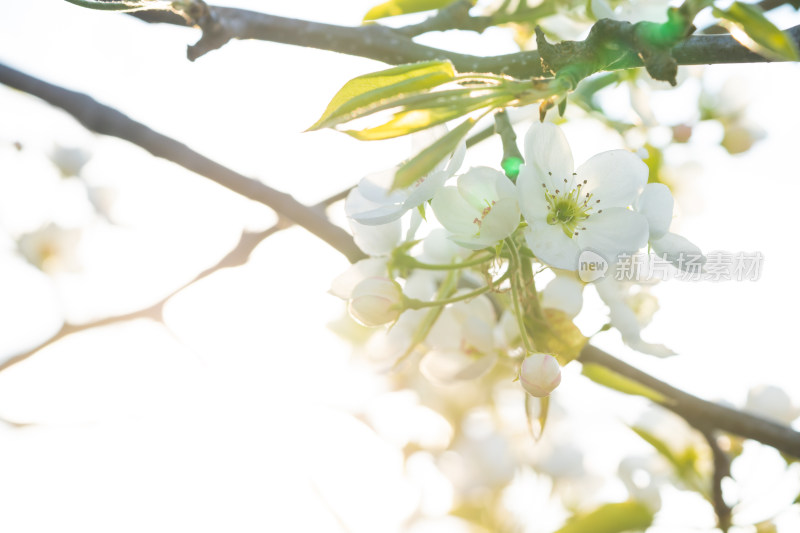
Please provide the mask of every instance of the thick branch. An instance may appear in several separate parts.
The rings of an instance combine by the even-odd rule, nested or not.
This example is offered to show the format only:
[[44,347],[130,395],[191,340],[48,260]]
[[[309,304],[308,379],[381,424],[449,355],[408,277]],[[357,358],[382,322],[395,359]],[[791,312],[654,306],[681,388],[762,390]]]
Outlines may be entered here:
[[579,358],[581,362],[598,364],[623,375],[664,395],[671,401],[662,405],[691,422],[693,425],[718,429],[742,437],[754,439],[795,457],[800,457],[800,434],[789,427],[740,411],[701,399],[669,385],[591,345],[586,345]]
[[150,128],[132,119],[115,109],[100,103],[87,95],[59,87],[0,64],[0,83],[34,95],[68,112],[86,128],[97,133],[116,137],[129,141],[156,156],[173,162],[246,197],[266,205],[274,210],[281,216],[289,219],[308,230],[339,251],[352,262],[364,257],[347,232],[332,223],[320,212],[296,201],[292,196],[274,189],[261,182],[238,173],[208,158],[185,145]]
[[[435,59],[450,59],[460,72],[490,72],[523,78],[543,76],[544,72],[538,51],[529,51],[497,56],[483,57],[457,53],[417,44],[400,31],[376,24],[354,27],[333,25],[271,15],[242,9],[211,6],[207,6],[207,12],[197,20],[203,31],[203,37],[196,45],[189,47],[188,57],[193,60],[223,45],[231,39],[253,39],[321,49],[372,59],[393,65]],[[765,62],[769,60],[750,51],[728,35],[691,36],[673,49],[672,54],[679,65],[730,63]],[[643,65],[638,58],[632,57],[608,67],[608,69],[624,69]],[[800,25],[786,31],[800,46]],[[178,17],[170,19],[170,23],[182,24]]]

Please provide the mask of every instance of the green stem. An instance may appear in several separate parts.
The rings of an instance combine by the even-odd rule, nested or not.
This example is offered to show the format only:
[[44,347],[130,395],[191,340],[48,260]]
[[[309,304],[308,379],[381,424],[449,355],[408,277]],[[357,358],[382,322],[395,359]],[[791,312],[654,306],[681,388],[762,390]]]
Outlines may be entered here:
[[488,256],[478,257],[458,263],[442,264],[433,264],[421,262],[412,257],[408,257],[402,261],[403,266],[407,266],[411,268],[415,268],[429,270],[451,270],[464,268],[482,264],[495,258],[496,257],[493,253]]
[[[396,369],[412,354],[417,346],[424,341],[443,309],[443,306],[430,308],[420,324],[415,331],[410,344],[403,354],[397,360],[392,367]],[[449,272],[440,286],[436,296],[437,299],[450,294],[455,290],[460,276],[460,270],[454,270]]]
[[518,326],[523,345],[528,353],[535,352],[535,347],[533,341],[528,335],[523,316],[521,306],[519,280],[518,276],[521,272],[522,265],[517,247],[512,238],[508,237],[505,242],[509,249],[512,259],[509,268],[509,272],[511,272],[511,287],[514,312],[518,322]]
[[509,278],[511,270],[510,269],[495,281],[487,285],[463,294],[449,298],[426,301],[408,298],[405,299],[404,306],[407,309],[418,309],[442,306],[449,304],[471,299],[494,289],[505,280]]

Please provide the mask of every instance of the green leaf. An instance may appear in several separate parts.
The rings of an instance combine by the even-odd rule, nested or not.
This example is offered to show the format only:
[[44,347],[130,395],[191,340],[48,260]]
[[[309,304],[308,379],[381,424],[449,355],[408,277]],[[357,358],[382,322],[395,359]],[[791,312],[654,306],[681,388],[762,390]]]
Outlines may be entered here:
[[768,59],[796,61],[800,59],[796,45],[789,36],[781,31],[765,17],[762,10],[754,5],[736,1],[726,11],[715,7],[712,14],[728,22],[723,24],[731,31],[731,35],[744,46]]
[[591,363],[585,363],[581,373],[596,383],[626,394],[642,396],[660,404],[669,403],[670,399],[655,390],[632,380],[620,374],[600,365]]
[[525,394],[525,410],[528,422],[530,432],[536,442],[539,440],[543,433],[549,410],[549,404],[550,396],[540,397],[535,397],[529,394]]
[[384,103],[389,99],[396,98],[415,92],[423,91],[453,80],[455,76],[454,66],[448,61],[429,61],[399,66],[381,71],[360,76],[349,81],[335,95],[318,121],[307,130],[310,131],[332,126],[352,119],[352,115],[360,110]]
[[453,2],[453,0],[389,0],[370,9],[364,17],[363,21],[370,21],[388,17],[431,10],[442,8]]
[[424,149],[418,154],[403,164],[398,170],[391,189],[403,188],[409,186],[423,176],[427,175],[442,159],[455,150],[458,144],[474,125],[477,120],[470,118],[440,138],[430,146]]
[[452,100],[448,99],[445,105],[438,106],[422,103],[397,112],[391,120],[379,126],[357,130],[345,130],[346,133],[360,140],[381,140],[400,136],[408,134],[456,119],[473,111],[486,107],[496,107],[504,105],[513,98],[513,95],[496,93],[490,90],[477,96],[471,96],[467,93],[459,99]]
[[645,504],[635,501],[626,501],[628,502],[606,504],[588,513],[572,517],[567,524],[555,533],[620,533],[628,531],[644,530],[652,524],[654,516],[652,511]]

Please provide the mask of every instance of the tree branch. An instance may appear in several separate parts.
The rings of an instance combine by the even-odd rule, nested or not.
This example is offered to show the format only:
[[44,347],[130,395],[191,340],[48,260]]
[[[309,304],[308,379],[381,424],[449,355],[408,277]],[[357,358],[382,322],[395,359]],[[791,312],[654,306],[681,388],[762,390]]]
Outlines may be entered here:
[[[242,9],[202,5],[204,10],[195,20],[204,33],[201,39],[187,51],[189,59],[194,60],[234,39],[253,39],[321,49],[372,59],[394,65],[436,59],[449,59],[460,72],[488,72],[513,76],[520,78],[538,77],[545,74],[538,51],[528,51],[489,57],[467,55],[418,44],[402,32],[414,33],[418,30],[397,30],[376,24],[353,27],[333,25],[271,15]],[[690,36],[672,49],[672,54],[679,65],[726,63],[766,62],[771,61],[752,52],[728,35]],[[642,61],[634,56],[608,67],[609,70],[624,69],[642,66]],[[800,25],[787,30],[793,40],[800,45]],[[169,17],[169,23],[184,24],[179,17]],[[138,14],[138,18],[147,19],[147,14]],[[159,17],[162,21],[168,17]]]
[[719,528],[725,533],[730,529],[732,521],[732,510],[725,502],[723,498],[722,487],[723,478],[731,476],[730,469],[730,459],[725,452],[720,446],[714,431],[701,426],[696,426],[703,435],[712,451],[713,459],[713,474],[711,491],[712,497],[712,503],[717,519]]
[[746,438],[757,440],[795,457],[800,457],[800,434],[789,427],[759,417],[751,414],[701,399],[669,385],[591,345],[587,345],[581,353],[579,360],[586,363],[596,363],[652,389],[668,397],[671,402],[660,404],[682,417],[697,427],[717,429]]
[[59,87],[0,64],[0,83],[28,93],[68,112],[86,128],[97,133],[117,137],[128,141],[146,150],[155,156],[171,161],[222,186],[269,207],[280,215],[303,227],[339,251],[352,262],[365,257],[346,231],[330,222],[323,213],[302,204],[289,195],[274,189],[257,180],[247,177],[212,160],[171,138],[153,130],[147,126],[130,118],[119,111],[96,101],[88,95]]
[[[197,275],[194,278],[173,291],[156,303],[146,308],[131,312],[107,317],[86,323],[80,324],[64,323],[61,329],[52,337],[43,343],[22,353],[16,355],[0,363],[0,372],[31,357],[44,348],[72,334],[96,328],[143,318],[163,322],[163,309],[167,301],[190,286],[220,270],[244,265],[249,259],[251,254],[256,247],[267,238],[276,233],[293,225],[293,221],[283,218],[279,218],[278,222],[268,229],[258,232],[243,232],[237,245],[220,260]],[[345,198],[350,189],[348,189],[323,200],[311,208],[320,212],[326,207]]]

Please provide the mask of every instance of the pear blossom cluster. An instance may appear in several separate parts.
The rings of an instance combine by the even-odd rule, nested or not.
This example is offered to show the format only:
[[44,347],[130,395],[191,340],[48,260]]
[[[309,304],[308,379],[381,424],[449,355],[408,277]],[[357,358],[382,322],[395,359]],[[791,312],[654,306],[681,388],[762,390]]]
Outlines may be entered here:
[[[533,396],[547,396],[561,381],[558,354],[537,350],[534,340],[536,329],[549,327],[540,318],[538,325],[526,315],[532,309],[555,309],[570,320],[581,313],[584,289],[592,284],[609,309],[609,324],[620,332],[623,341],[636,350],[661,357],[673,354],[666,346],[642,341],[641,332],[658,306],[648,290],[634,281],[622,282],[610,277],[588,280],[580,275],[582,253],[590,252],[610,265],[644,248],[675,264],[683,254],[700,254],[700,250],[687,239],[670,231],[675,203],[667,185],[648,182],[648,167],[635,153],[623,149],[599,153],[576,168],[566,136],[555,123],[533,123],[524,138],[524,163],[514,181],[501,171],[484,166],[462,169],[466,150],[463,144],[415,183],[403,189],[391,189],[397,166],[365,177],[350,193],[344,205],[356,244],[370,257],[353,265],[334,281],[331,292],[347,301],[350,315],[364,326],[379,327],[367,345],[370,355],[392,367],[416,358],[421,372],[433,381],[443,383],[477,378],[499,365],[514,367],[522,387]],[[550,269],[556,276],[539,292],[521,272],[526,263],[535,274]],[[447,131],[442,128],[416,138],[416,153]]]

